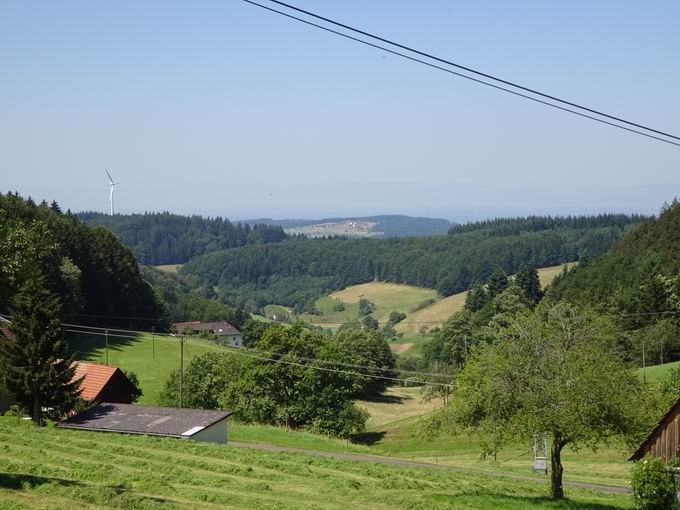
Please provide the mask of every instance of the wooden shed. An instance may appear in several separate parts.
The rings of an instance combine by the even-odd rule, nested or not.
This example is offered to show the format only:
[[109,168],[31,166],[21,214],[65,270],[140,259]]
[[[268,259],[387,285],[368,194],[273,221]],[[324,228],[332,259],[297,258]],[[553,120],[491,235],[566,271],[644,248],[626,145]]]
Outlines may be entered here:
[[680,399],[678,399],[670,409],[657,424],[629,459],[632,461],[641,459],[648,455],[661,459],[666,462],[675,458],[680,458]]

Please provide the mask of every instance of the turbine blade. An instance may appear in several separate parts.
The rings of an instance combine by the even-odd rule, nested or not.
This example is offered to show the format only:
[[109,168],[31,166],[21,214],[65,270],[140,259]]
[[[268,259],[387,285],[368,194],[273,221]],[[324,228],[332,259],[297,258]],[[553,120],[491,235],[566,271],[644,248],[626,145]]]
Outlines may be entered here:
[[107,169],[105,169],[106,172],[108,177],[109,177],[111,183],[114,183],[114,181]]

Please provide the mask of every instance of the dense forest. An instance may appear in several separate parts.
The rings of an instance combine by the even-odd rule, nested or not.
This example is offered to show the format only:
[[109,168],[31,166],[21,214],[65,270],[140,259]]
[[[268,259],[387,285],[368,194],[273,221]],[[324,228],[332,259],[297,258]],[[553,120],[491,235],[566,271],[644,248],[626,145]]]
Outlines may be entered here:
[[445,234],[452,225],[449,221],[441,218],[415,217],[404,215],[377,215],[375,216],[351,217],[342,217],[311,220],[293,219],[276,220],[268,218],[254,219],[241,221],[252,226],[259,224],[273,225],[285,228],[301,227],[326,223],[335,223],[349,221],[363,221],[376,223],[374,231],[382,233],[375,237],[381,238],[419,236],[428,236]]
[[88,225],[105,227],[116,234],[125,245],[132,249],[135,256],[140,263],[154,265],[185,263],[192,258],[212,251],[237,247],[253,244],[273,243],[283,241],[287,237],[281,227],[261,224],[235,224],[221,217],[205,218],[197,215],[185,216],[169,213],[119,214],[111,215],[94,212],[78,213],[78,218]]
[[157,318],[163,314],[163,309],[150,285],[143,280],[132,252],[121,244],[117,237],[105,228],[89,228],[68,212],[64,214],[54,201],[50,206],[44,201],[39,205],[16,194],[0,194],[0,311],[9,312],[14,295],[29,281],[40,281],[42,286],[55,293],[61,303],[63,313],[83,320],[88,316],[131,316]]
[[661,358],[664,352],[680,360],[680,204],[675,200],[671,205],[665,206],[657,219],[647,219],[631,232],[622,237],[606,254],[595,259],[585,261],[574,269],[556,279],[546,297],[555,301],[562,299],[617,316],[620,324],[632,334],[630,339],[640,350],[643,337],[646,343],[648,356]]
[[595,256],[604,253],[628,226],[640,221],[640,216],[614,215],[600,215],[589,217],[553,218],[547,217],[482,222],[461,228],[455,227],[449,235],[420,238],[367,239],[357,240],[335,239],[291,239],[283,243],[245,246],[237,249],[217,251],[194,259],[183,268],[183,273],[199,277],[206,284],[218,287],[223,300],[254,310],[270,303],[277,303],[313,312],[313,300],[325,293],[351,285],[375,280],[435,288],[445,296],[468,289],[475,282],[486,280],[496,266],[512,274],[523,262],[537,267],[554,265],[577,260],[584,254]]

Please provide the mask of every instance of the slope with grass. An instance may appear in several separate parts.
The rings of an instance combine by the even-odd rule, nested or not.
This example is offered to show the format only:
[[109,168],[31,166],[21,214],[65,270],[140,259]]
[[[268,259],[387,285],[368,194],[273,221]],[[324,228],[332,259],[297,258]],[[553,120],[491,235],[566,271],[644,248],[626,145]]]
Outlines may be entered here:
[[[180,345],[179,338],[146,334],[127,334],[125,338],[111,334],[108,338],[108,364],[118,367],[127,372],[131,371],[137,374],[143,393],[138,402],[144,404],[156,404],[159,395],[171,372],[180,368]],[[107,363],[106,337],[100,335],[70,334],[67,338],[70,349],[76,352],[79,360]],[[187,339],[184,343],[184,358],[185,366],[192,357],[207,352],[217,352],[225,348],[206,341]]]
[[630,508],[631,498],[621,495],[607,495],[576,489],[568,489],[568,500],[556,502],[546,499],[547,486],[533,481],[514,480],[447,471],[422,469],[237,448],[157,437],[124,435],[33,427],[15,419],[2,418],[0,425],[0,507],[16,509],[125,508],[155,509],[180,508],[216,509],[221,508],[257,509],[261,508],[330,510],[351,508],[377,510],[409,509],[578,508],[598,510]]

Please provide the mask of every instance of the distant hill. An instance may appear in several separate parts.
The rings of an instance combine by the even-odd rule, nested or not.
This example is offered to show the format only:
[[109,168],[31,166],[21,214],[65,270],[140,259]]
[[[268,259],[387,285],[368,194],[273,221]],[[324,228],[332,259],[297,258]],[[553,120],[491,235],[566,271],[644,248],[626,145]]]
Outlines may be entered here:
[[594,256],[604,253],[626,228],[642,219],[638,216],[610,215],[564,218],[539,217],[481,222],[459,230],[454,229],[447,235],[382,239],[316,239],[292,238],[282,243],[246,246],[235,249],[216,251],[194,259],[180,269],[183,274],[195,276],[208,287],[218,287],[221,299],[254,311],[272,303],[314,313],[314,301],[326,293],[353,285],[375,281],[401,283],[438,290],[440,294],[446,296],[467,290],[475,281],[485,281],[497,265],[512,274],[523,261],[541,268],[578,260],[584,251]]
[[287,237],[282,228],[278,226],[259,224],[247,224],[234,223],[220,217],[208,218],[196,215],[188,216],[168,213],[119,214],[111,215],[95,212],[81,212],[76,216],[87,225],[104,227],[116,234],[125,245],[131,249],[140,263],[154,265],[182,264],[196,256],[216,250],[232,248],[247,245],[283,241]]
[[301,234],[310,237],[342,236],[353,238],[360,238],[373,237],[377,238],[406,237],[414,236],[419,237],[444,234],[452,227],[452,223],[445,219],[424,217],[413,217],[405,215],[379,215],[375,216],[314,219],[288,219],[276,220],[267,218],[240,220],[241,223],[252,225],[261,224],[283,227],[289,235]]

